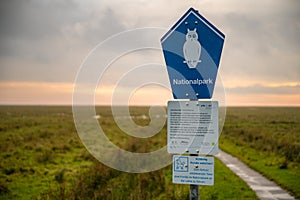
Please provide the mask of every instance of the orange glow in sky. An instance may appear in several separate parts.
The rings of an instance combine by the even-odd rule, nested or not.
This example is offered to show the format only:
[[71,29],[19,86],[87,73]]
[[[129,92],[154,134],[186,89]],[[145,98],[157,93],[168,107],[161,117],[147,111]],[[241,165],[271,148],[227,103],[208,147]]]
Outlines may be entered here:
[[[71,105],[72,103],[73,84],[67,83],[34,82],[7,82],[3,83],[0,83],[0,93],[1,95],[0,104],[9,105],[53,105]],[[300,106],[300,94],[243,94],[226,92],[226,105],[229,106]],[[158,87],[145,87],[133,92],[128,101],[128,105],[166,105],[168,100],[173,100],[171,92],[166,89]],[[104,89],[95,90],[95,101],[97,105],[112,105],[112,96],[114,91],[114,87],[107,87]],[[115,104],[119,104],[124,105],[124,102],[119,102],[116,99]],[[293,85],[290,82],[286,84]]]

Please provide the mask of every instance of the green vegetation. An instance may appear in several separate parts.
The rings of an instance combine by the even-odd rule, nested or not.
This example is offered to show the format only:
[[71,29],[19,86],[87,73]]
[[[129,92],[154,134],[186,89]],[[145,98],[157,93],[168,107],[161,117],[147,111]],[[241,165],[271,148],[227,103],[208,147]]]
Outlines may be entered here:
[[[160,170],[152,172],[140,174],[131,174],[117,171],[100,164],[95,164],[90,170],[81,174],[75,184],[67,191],[65,190],[63,185],[55,191],[45,193],[40,195],[40,198],[49,199],[58,199],[61,197],[67,197],[67,199],[158,199],[176,199],[180,200],[185,199],[189,200],[189,185],[172,184],[172,172],[171,165]],[[253,191],[249,190],[248,186],[236,176],[218,160],[215,161],[215,186],[204,186],[199,188],[201,199],[207,200],[212,199],[257,199]]]
[[76,135],[75,128],[73,124],[71,107],[12,107],[4,106],[0,108],[0,154],[1,158],[0,169],[0,199],[29,199],[56,186],[58,183],[65,182],[69,185],[71,181],[75,179],[74,175],[80,171],[86,169],[92,165],[91,157],[83,147]]
[[[0,109],[0,155],[1,159],[0,168],[0,199],[119,199],[187,199],[189,190],[188,185],[180,185],[172,184],[171,175],[171,165],[158,171],[141,174],[130,174],[114,170],[103,165],[94,159],[85,149],[77,136],[72,117],[71,107],[3,106]],[[300,171],[299,165],[300,159],[300,108],[228,108],[226,121],[220,141],[220,148],[236,156],[253,168],[261,172],[293,193],[296,197],[300,199],[300,181],[299,177]],[[136,152],[149,152],[163,147],[166,143],[166,128],[150,139],[141,139],[128,136],[117,127],[113,119],[109,107],[98,107],[96,113],[101,115],[99,122],[110,140],[124,149]],[[215,174],[215,185],[211,187],[207,186],[200,189],[201,199],[256,199],[254,193],[237,177],[216,159]],[[148,107],[131,107],[131,116],[147,115]],[[132,119],[139,125],[149,125],[149,119],[137,118]]]
[[[137,174],[131,174],[117,171],[103,165],[97,161],[87,152],[77,136],[72,117],[71,107],[23,106],[1,106],[0,111],[0,155],[1,159],[0,168],[0,199],[189,199],[189,186],[173,184],[171,166],[149,173]],[[110,140],[124,149],[136,152],[148,152],[166,146],[166,126],[160,133],[149,139],[141,139],[128,136],[117,127],[114,121],[109,107],[97,107],[97,114],[102,115],[98,120]],[[215,159],[215,186],[204,186],[200,188],[201,199],[257,199],[253,191],[217,159]],[[147,115],[149,109],[145,107],[130,107],[131,116],[138,116]],[[133,120],[140,125],[147,125],[150,120],[138,117]]]
[[259,107],[251,108],[234,108],[227,108],[227,113],[226,120],[220,141],[220,147],[225,151],[237,157],[254,169],[262,173],[270,179],[273,180],[294,194],[298,198],[300,198],[300,128],[300,108],[263,108]]

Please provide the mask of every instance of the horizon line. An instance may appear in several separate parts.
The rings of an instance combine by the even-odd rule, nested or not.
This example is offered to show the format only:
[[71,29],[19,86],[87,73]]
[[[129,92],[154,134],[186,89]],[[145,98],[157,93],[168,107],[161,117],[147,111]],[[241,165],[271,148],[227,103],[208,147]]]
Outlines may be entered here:
[[[43,106],[54,107],[56,106],[61,107],[66,106],[70,107],[77,106],[108,106],[112,107],[112,106],[111,104],[97,104],[93,105],[85,104],[78,105],[66,104],[9,104],[3,103],[5,104],[0,103],[0,106],[22,106]],[[300,107],[300,105],[262,105],[264,104],[258,105],[254,105],[248,104],[250,105],[226,105],[225,107]],[[148,104],[139,104],[133,105],[135,104],[129,105],[123,104],[119,104],[117,105],[113,105],[114,106],[121,107],[127,106],[130,107],[136,106],[137,107],[141,107],[158,106],[162,106],[166,107],[168,105],[164,104],[158,104],[154,105]],[[224,107],[225,106],[218,106],[220,107]]]

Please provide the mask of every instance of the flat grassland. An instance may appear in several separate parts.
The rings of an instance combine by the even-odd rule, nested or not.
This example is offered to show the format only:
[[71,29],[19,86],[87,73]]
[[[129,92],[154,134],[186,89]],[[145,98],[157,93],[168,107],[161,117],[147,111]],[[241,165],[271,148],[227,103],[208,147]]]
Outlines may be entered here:
[[[140,174],[132,174],[118,171],[105,166],[93,158],[84,147],[77,135],[73,120],[71,107],[39,106],[0,106],[0,199],[189,199],[189,185],[172,184],[172,169],[171,165],[153,172]],[[220,143],[221,148],[237,156],[254,168],[265,168],[267,172],[261,171],[287,188],[299,198],[299,158],[300,108],[228,108],[226,121]],[[97,120],[110,140],[122,148],[132,152],[149,152],[161,148],[167,144],[166,125],[157,135],[147,139],[134,138],[121,131],[113,119],[110,107],[96,107],[96,113],[101,117]],[[257,199],[253,191],[217,159],[215,159],[215,186],[200,186],[200,192],[201,199]],[[149,124],[148,113],[149,107],[131,107],[130,112],[133,119],[138,125],[145,126]],[[297,186],[291,187],[284,179],[288,179]]]

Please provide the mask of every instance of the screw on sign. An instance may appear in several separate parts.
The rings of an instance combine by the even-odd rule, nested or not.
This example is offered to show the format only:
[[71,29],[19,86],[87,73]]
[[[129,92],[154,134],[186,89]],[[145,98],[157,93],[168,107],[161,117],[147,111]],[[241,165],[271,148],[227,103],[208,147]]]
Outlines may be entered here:
[[[161,39],[161,43],[174,99],[181,99],[198,100],[188,102],[168,101],[168,152],[182,154],[190,153],[192,157],[173,155],[173,183],[190,184],[190,199],[194,200],[198,199],[198,185],[213,185],[214,175],[214,157],[205,157],[211,161],[209,162],[190,163],[190,160],[197,159],[206,159],[197,156],[198,154],[215,155],[218,150],[218,142],[215,137],[207,136],[213,134],[218,137],[218,115],[213,113],[218,113],[218,102],[197,101],[200,99],[211,99],[213,94],[222,51],[225,37],[226,36],[194,9],[190,8],[171,28]],[[209,173],[200,173],[198,169],[209,170]],[[193,115],[193,119],[186,117]],[[185,137],[188,135],[193,137]]]

